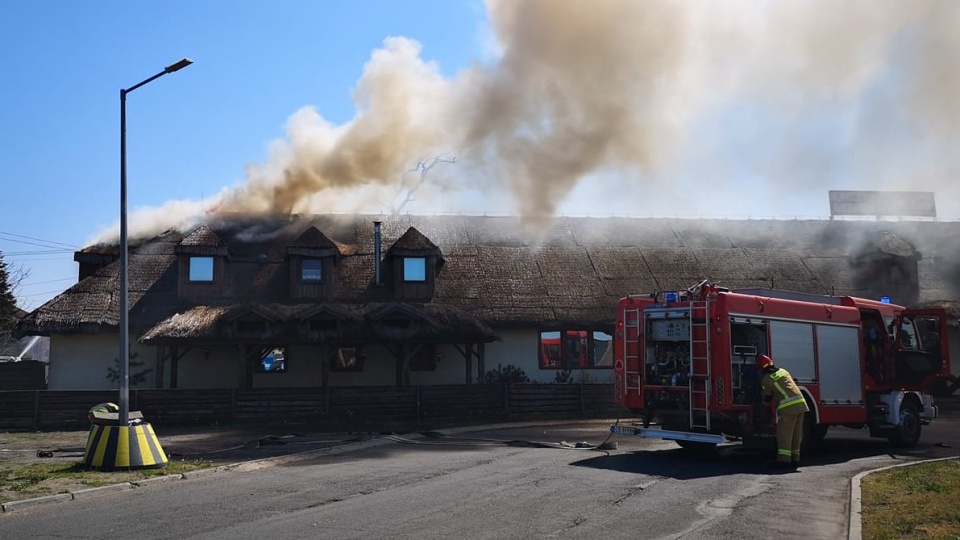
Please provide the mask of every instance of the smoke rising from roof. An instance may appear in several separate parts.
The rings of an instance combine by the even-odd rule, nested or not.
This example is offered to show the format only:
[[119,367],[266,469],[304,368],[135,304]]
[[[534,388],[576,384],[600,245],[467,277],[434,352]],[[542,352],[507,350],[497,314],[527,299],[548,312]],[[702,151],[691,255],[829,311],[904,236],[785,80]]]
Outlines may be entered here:
[[[353,93],[356,115],[344,124],[333,125],[314,107],[304,107],[288,119],[285,139],[273,143],[267,162],[248,166],[245,183],[222,190],[212,211],[268,213],[380,212],[416,192],[416,211],[495,211],[520,214],[536,225],[561,211],[651,214],[656,202],[694,193],[686,213],[772,215],[778,206],[758,212],[765,198],[787,204],[804,192],[825,206],[827,189],[900,189],[938,191],[938,200],[960,200],[954,177],[960,170],[956,147],[960,131],[960,3],[949,0],[827,2],[792,0],[761,2],[641,2],[634,0],[487,0],[486,6],[497,53],[449,78],[421,55],[421,46],[410,38],[390,37],[371,56]],[[132,214],[131,235],[155,233],[199,216],[198,204],[184,204]],[[584,178],[616,177],[617,193],[595,189],[580,197]],[[442,154],[456,156],[456,162],[417,173],[418,164]],[[486,208],[449,207],[479,198]]]

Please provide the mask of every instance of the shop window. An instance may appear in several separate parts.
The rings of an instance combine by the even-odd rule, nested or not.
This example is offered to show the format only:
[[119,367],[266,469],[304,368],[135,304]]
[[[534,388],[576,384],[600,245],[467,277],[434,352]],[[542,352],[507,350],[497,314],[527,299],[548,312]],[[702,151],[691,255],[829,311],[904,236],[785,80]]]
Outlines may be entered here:
[[612,336],[604,331],[572,330],[568,329],[560,331],[546,331],[540,332],[539,346],[539,365],[541,369],[573,369],[612,368],[612,361],[611,354]]
[[197,256],[189,258],[189,281],[194,282],[212,282],[214,275],[214,257],[203,257]]
[[337,350],[331,362],[331,371],[336,372],[363,372],[363,363],[364,357],[362,353],[362,349],[357,347],[344,347]]
[[403,261],[403,275],[404,281],[411,282],[422,282],[426,281],[426,258],[422,257],[405,257]]
[[261,358],[257,368],[257,372],[262,373],[285,373],[288,367],[285,352],[285,348],[281,347],[265,348],[261,354]]

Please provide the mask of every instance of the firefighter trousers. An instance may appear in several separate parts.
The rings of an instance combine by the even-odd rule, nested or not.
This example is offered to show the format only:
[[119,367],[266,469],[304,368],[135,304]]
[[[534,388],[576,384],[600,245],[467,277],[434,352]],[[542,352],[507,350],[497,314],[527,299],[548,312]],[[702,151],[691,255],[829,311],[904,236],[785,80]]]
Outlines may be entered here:
[[804,407],[796,406],[788,406],[778,412],[776,432],[777,440],[777,461],[786,463],[799,462],[800,456],[800,450],[805,413]]

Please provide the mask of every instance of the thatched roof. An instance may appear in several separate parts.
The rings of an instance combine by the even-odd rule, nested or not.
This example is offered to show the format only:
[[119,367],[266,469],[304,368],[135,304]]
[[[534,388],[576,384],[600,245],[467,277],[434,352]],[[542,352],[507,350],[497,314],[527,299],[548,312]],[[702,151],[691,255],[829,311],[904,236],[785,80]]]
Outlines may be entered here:
[[[410,249],[435,251],[445,262],[436,279],[435,296],[422,310],[454,310],[490,327],[550,328],[567,325],[600,326],[613,324],[616,302],[624,295],[685,288],[705,277],[729,288],[774,288],[811,293],[876,297],[886,294],[901,304],[960,299],[956,276],[960,274],[960,222],[922,222],[641,219],[624,218],[558,218],[540,235],[528,234],[518,218],[463,216],[325,216],[261,217],[232,215],[213,217],[202,233],[167,233],[133,248],[130,258],[130,328],[143,333],[199,306],[294,305],[303,301],[290,299],[289,248],[303,242],[325,250],[335,246],[340,255],[326,303],[350,309],[394,301],[390,287],[374,287],[374,220],[382,221],[383,247],[396,246],[396,252],[385,251],[385,259]],[[117,325],[117,262],[112,262],[31,313],[18,327],[18,332],[43,334],[100,331]],[[214,249],[229,251],[229,286],[223,298],[198,300],[178,297],[177,248],[186,238],[219,243]],[[915,299],[906,300],[879,288],[874,276],[876,261],[904,260],[915,268]]]
[[[402,317],[415,322],[403,337],[425,341],[440,339],[455,342],[486,342],[496,340],[496,335],[492,330],[474,317],[457,309],[446,306],[390,302],[358,306],[319,303],[212,306],[196,306],[183,313],[174,314],[147,331],[140,340],[146,343],[181,341],[211,342],[224,340],[243,341],[268,341],[276,339],[309,341],[364,342],[386,341],[398,337],[377,323],[388,317]],[[232,323],[242,318],[246,321],[260,319],[265,323],[254,335],[247,336]],[[336,322],[338,330],[323,334],[310,329],[307,323],[312,319],[322,319]]]

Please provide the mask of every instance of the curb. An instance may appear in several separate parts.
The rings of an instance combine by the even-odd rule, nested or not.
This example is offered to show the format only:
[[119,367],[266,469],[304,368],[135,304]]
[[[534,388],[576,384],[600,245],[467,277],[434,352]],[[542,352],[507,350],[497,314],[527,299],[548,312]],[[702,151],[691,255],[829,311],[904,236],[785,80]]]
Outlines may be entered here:
[[[245,472],[264,469],[322,455],[335,455],[389,444],[395,442],[386,436],[377,434],[367,439],[324,448],[304,451],[283,456],[277,456],[201,469],[189,472],[166,475],[140,480],[90,488],[72,492],[7,502],[0,505],[0,514],[20,509],[37,506],[49,503],[64,502],[107,492],[123,491],[171,481],[189,480],[229,471]],[[613,422],[617,420],[597,419],[588,420],[557,420],[557,421],[505,423],[457,427],[430,431],[447,435],[502,428],[506,429],[539,426],[561,425],[575,423]],[[413,433],[405,437],[413,440],[424,437],[419,433]]]
[[913,461],[879,468],[862,472],[854,476],[851,480],[851,484],[847,540],[862,540],[862,494],[860,485],[863,478],[871,474],[887,470],[892,469],[942,461],[955,460],[960,459],[960,455],[957,456]]
[[136,487],[135,485],[129,482],[120,483],[84,489],[72,492],[70,494],[74,500],[104,493],[122,491],[132,489]]

